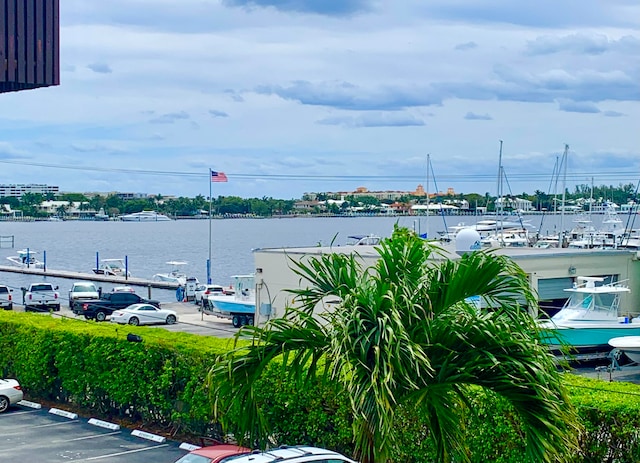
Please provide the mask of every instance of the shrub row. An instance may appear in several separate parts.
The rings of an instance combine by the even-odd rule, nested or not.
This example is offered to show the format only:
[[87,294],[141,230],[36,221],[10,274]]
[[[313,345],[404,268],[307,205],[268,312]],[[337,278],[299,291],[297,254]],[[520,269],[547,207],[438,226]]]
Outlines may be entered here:
[[[144,426],[163,427],[168,432],[222,438],[219,428],[213,421],[205,383],[208,370],[217,356],[233,347],[233,340],[169,332],[160,328],[120,327],[33,314],[0,312],[0,376],[18,378],[30,398],[66,403],[88,410],[102,418],[128,420]],[[274,365],[257,388],[257,397],[273,436],[274,444],[312,444],[334,449],[347,454],[351,453],[351,420],[348,398],[335,393],[329,385],[317,384],[303,388],[288,381],[278,365]],[[640,462],[640,442],[637,430],[640,426],[640,387],[631,384],[597,381],[568,374],[566,379],[572,399],[580,414],[585,431],[581,437],[582,453],[574,457],[575,462]],[[466,424],[472,462],[520,463],[524,461],[524,440],[517,417],[505,402],[490,394],[477,390],[468,397],[473,407]],[[413,404],[407,404],[397,411],[397,449],[392,459],[399,463],[424,463],[433,461],[433,451],[421,409]],[[136,343],[126,341],[129,333],[138,334],[144,341]]]

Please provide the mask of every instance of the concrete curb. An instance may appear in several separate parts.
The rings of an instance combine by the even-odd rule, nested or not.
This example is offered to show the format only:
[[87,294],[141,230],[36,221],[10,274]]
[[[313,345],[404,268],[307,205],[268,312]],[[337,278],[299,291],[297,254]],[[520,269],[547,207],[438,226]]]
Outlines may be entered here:
[[156,442],[161,443],[167,442],[165,437],[149,433],[144,431],[139,430],[135,430],[131,432],[131,435]]
[[62,410],[55,408],[51,408],[49,411],[50,414],[54,414],[55,415],[64,417],[69,419],[74,420],[78,418],[78,414],[70,412],[63,410]]
[[120,430],[120,426],[117,424],[104,421],[94,418],[88,419],[88,423],[95,426],[112,430],[117,431],[115,430]]

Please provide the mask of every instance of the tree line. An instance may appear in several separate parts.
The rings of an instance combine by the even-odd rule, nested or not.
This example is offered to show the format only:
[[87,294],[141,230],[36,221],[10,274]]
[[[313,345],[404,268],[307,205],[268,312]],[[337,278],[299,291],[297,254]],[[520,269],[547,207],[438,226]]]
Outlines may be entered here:
[[[26,193],[21,198],[13,197],[0,197],[0,204],[6,204],[13,210],[22,212],[23,216],[34,217],[46,217],[51,214],[40,207],[43,201],[52,200],[68,202],[56,207],[56,215],[64,217],[75,204],[79,203],[79,211],[87,211],[88,216],[102,209],[111,217],[148,210],[154,210],[172,217],[208,216],[210,206],[213,215],[220,216],[238,215],[268,217],[276,215],[288,215],[296,212],[296,200],[275,199],[271,197],[253,198],[243,198],[236,196],[220,196],[209,202],[209,198],[202,195],[193,198],[185,197],[165,197],[159,194],[141,198],[126,199],[117,194],[87,196],[81,193],[46,194]],[[373,211],[379,210],[384,205],[399,203],[406,206],[426,203],[426,197],[420,196],[405,195],[395,200],[379,199],[372,195],[351,195],[339,199],[337,194],[327,193],[319,193],[312,196],[307,194],[301,199],[307,201],[314,199],[317,203],[303,212],[311,214],[329,213],[337,215],[344,214],[358,208]],[[564,199],[566,205],[574,205],[587,212],[591,204],[602,204],[608,201],[618,204],[637,203],[638,187],[631,184],[612,186],[579,184],[572,191],[565,189]],[[494,211],[497,198],[487,192],[483,195],[478,193],[440,194],[428,199],[432,203],[455,204],[466,202],[472,212],[480,208],[487,211]],[[534,210],[543,211],[552,211],[558,209],[562,200],[562,193],[550,194],[537,189],[533,194],[524,192],[518,195],[506,194],[504,203],[507,210],[517,197],[531,201]]]

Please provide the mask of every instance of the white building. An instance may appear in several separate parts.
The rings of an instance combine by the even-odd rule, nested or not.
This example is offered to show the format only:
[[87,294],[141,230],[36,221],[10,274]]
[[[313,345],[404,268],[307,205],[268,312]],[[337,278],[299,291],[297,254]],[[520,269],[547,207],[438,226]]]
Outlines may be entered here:
[[20,198],[26,193],[47,195],[48,194],[52,194],[56,195],[59,194],[59,187],[43,184],[0,184],[0,197],[13,197]]

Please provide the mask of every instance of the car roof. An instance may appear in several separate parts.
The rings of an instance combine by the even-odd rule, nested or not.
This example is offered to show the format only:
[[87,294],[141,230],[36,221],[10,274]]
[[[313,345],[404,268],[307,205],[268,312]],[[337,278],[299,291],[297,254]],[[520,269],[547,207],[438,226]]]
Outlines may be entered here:
[[268,450],[263,452],[255,451],[248,455],[244,455],[232,456],[224,460],[224,463],[261,463],[284,462],[291,461],[292,463],[297,462],[313,462],[313,459],[308,460],[307,457],[319,457],[318,461],[324,461],[327,459],[356,463],[343,455],[333,451],[321,448],[309,446],[282,446],[277,448]]
[[217,445],[204,447],[195,450],[189,453],[206,457],[212,459],[213,462],[217,462],[226,457],[230,456],[250,453],[252,450],[248,448],[230,444],[221,444]]

